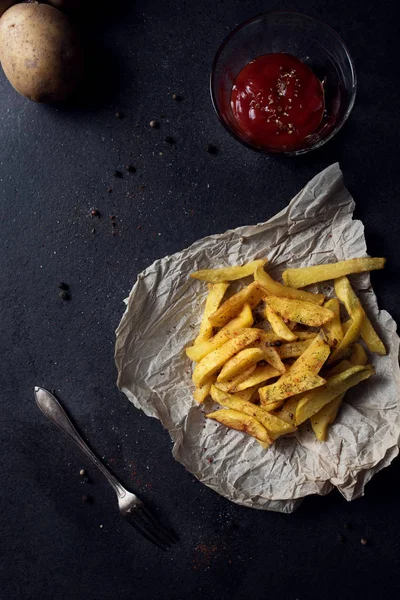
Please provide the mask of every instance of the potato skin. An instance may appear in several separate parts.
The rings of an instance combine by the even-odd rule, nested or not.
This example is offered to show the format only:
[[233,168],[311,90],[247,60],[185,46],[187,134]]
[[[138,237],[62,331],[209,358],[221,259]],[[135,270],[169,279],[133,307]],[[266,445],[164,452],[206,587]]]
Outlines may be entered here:
[[19,4],[10,8],[3,16],[0,21],[0,60],[4,71],[12,86],[22,95],[37,102],[59,102],[67,100],[75,89],[82,75],[82,55],[79,42],[67,17],[54,7],[42,4]]

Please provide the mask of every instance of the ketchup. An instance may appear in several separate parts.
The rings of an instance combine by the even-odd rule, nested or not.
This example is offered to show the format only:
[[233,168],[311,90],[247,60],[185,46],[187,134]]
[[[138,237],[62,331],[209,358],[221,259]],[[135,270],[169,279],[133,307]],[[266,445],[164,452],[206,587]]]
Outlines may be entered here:
[[325,107],[323,86],[311,69],[304,63],[290,54],[282,53],[274,53],[260,56],[249,63],[239,72],[234,83],[231,94],[231,106],[238,131],[245,134],[255,145],[282,150],[297,147],[311,134],[317,129],[323,117]]

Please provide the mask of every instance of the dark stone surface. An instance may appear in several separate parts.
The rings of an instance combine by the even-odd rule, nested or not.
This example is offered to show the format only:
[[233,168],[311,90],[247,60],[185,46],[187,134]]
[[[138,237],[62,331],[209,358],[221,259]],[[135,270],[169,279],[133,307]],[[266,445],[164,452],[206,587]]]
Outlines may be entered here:
[[[102,599],[271,598],[381,598],[399,595],[399,461],[369,482],[365,497],[349,504],[336,493],[307,499],[296,513],[288,516],[245,509],[232,504],[199,483],[172,458],[170,440],[159,424],[133,408],[117,389],[113,356],[114,332],[124,309],[122,302],[140,271],[158,257],[177,251],[202,236],[271,217],[316,173],[338,159],[357,204],[357,215],[364,220],[370,253],[388,256],[388,269],[372,277],[382,307],[399,317],[398,235],[400,180],[398,164],[398,24],[395,0],[377,3],[372,0],[306,0],[300,3],[259,1],[140,1],[108,4],[103,14],[81,24],[97,66],[86,83],[90,94],[79,108],[59,109],[36,105],[17,95],[0,74],[0,299],[1,305],[0,552],[0,596],[2,600],[39,599]],[[218,123],[209,99],[208,80],[210,65],[218,45],[232,27],[259,12],[278,7],[297,8],[328,21],[346,40],[354,57],[359,77],[358,99],[351,118],[339,135],[320,151],[294,159],[270,158],[253,153],[235,142]],[[139,492],[180,535],[181,544],[165,555],[119,519],[112,491],[84,458],[39,412],[33,401],[34,384],[54,388],[92,445],[128,487]],[[70,285],[71,301],[60,300],[57,286],[62,280]],[[82,483],[78,471],[84,467],[93,483]],[[219,147],[217,156],[205,151],[208,143]],[[148,127],[151,119],[160,121],[160,130]],[[90,209],[99,209],[101,218],[90,218]],[[92,495],[94,503],[82,502],[82,495]],[[184,97],[179,103],[171,99],[173,92]],[[164,142],[167,135],[177,141],[173,146]],[[116,216],[117,228],[113,228],[108,215]],[[136,173],[127,173],[126,164],[135,166]],[[115,169],[124,173],[123,179],[114,177]],[[364,548],[359,541],[363,536],[370,542]]]

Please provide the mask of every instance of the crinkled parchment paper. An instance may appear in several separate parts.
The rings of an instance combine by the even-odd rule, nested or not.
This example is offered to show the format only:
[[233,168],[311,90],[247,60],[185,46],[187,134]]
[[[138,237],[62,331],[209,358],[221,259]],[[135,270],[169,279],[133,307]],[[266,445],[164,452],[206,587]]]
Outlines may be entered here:
[[280,439],[266,451],[252,438],[204,418],[202,410],[193,400],[192,367],[183,350],[192,342],[199,324],[207,289],[204,283],[187,278],[192,270],[232,265],[267,256],[272,276],[279,276],[284,268],[317,264],[367,255],[362,222],[352,219],[354,201],[344,185],[338,164],[334,164],[312,179],[284,210],[265,223],[243,227],[199,240],[183,251],[156,261],[139,275],[127,302],[127,307],[117,331],[115,358],[118,371],[118,385],[132,403],[148,415],[159,419],[168,430],[174,442],[173,455],[202,482],[230,500],[253,508],[292,512],[304,496],[311,494],[326,494],[336,486],[347,501],[362,495],[366,484],[376,472],[389,465],[398,452],[400,425],[400,377],[398,359],[399,342],[394,321],[386,311],[380,311],[367,274],[352,277],[352,282],[388,350],[387,357],[371,357],[377,374],[347,393],[336,423],[332,426],[326,443],[319,443],[310,428],[303,427],[291,437]]

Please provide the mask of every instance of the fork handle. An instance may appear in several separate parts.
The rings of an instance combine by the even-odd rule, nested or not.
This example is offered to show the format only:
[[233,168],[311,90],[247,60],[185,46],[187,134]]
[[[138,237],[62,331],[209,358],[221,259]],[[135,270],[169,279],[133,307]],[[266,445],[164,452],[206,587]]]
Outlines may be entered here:
[[35,397],[37,405],[44,415],[48,418],[73,440],[77,445],[104,475],[119,497],[123,498],[127,492],[116,478],[109,471],[93,452],[80,435],[70,420],[66,412],[53,394],[41,387],[35,387]]

